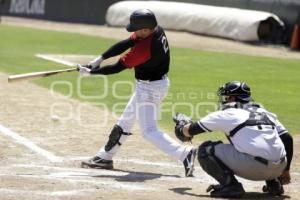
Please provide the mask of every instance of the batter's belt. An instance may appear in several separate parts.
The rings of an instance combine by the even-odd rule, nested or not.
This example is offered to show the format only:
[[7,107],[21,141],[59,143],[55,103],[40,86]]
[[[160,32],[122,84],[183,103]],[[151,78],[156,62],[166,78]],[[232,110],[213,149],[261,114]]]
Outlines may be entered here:
[[167,77],[167,74],[164,75],[160,77],[154,78],[153,78],[145,80],[141,79],[137,79],[138,82],[149,82],[161,80],[167,79],[168,75]]

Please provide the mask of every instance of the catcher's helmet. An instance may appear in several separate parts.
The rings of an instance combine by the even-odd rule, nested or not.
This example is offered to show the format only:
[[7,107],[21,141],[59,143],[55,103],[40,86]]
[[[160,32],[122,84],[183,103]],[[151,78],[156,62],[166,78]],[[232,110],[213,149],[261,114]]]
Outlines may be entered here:
[[126,28],[128,32],[133,32],[144,28],[148,28],[152,29],[156,27],[157,25],[156,17],[152,11],[148,9],[141,9],[134,11],[130,16],[130,22],[127,26]]
[[220,87],[218,91],[218,95],[220,96],[220,100],[222,104],[227,103],[226,98],[223,97],[233,96],[235,97],[235,101],[243,103],[246,103],[252,100],[251,97],[250,87],[244,82],[236,81],[233,81],[229,82]]

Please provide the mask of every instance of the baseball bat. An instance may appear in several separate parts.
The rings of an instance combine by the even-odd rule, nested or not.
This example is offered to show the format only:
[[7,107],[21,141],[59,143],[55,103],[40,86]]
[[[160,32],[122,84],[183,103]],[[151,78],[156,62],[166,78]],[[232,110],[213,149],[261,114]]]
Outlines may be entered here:
[[67,68],[69,69],[55,70],[49,71],[35,72],[22,74],[12,75],[8,77],[8,82],[13,82],[26,80],[30,80],[36,78],[42,77],[46,77],[62,73],[66,72],[70,72],[75,71],[78,69],[76,68]]

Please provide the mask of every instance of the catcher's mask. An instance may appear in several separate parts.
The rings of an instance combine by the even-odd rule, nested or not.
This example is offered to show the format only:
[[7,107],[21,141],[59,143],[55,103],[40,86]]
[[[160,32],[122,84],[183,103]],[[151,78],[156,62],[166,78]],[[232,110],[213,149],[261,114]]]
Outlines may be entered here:
[[219,103],[222,105],[228,103],[229,98],[231,97],[235,97],[235,102],[246,103],[252,101],[251,95],[250,88],[245,82],[236,81],[233,81],[226,83],[218,89]]
[[128,32],[133,32],[142,29],[146,28],[153,29],[157,26],[157,22],[156,18],[154,14],[151,10],[147,9],[141,9],[134,11],[130,16],[130,22],[127,26],[126,28]]

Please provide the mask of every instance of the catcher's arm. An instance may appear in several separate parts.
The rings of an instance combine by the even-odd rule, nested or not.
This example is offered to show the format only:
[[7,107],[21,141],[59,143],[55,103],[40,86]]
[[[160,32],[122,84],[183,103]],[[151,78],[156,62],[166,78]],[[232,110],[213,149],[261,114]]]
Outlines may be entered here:
[[190,141],[193,139],[193,136],[198,134],[206,132],[207,131],[202,128],[202,126],[201,128],[197,122],[194,123],[191,119],[191,118],[181,113],[177,113],[173,118],[174,121],[176,125],[175,126],[175,134],[177,138],[183,142]]

